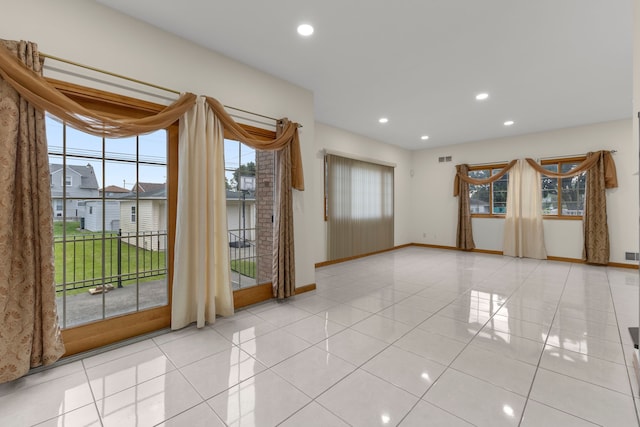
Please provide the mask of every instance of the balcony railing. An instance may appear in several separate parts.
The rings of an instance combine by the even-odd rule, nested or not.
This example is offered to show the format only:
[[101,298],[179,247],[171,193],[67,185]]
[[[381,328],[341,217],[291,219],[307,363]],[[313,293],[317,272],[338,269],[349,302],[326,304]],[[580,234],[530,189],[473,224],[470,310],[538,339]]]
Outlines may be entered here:
[[232,287],[235,289],[245,288],[256,284],[257,255],[256,248],[255,235],[256,229],[231,229],[228,231],[229,243],[229,256],[231,264],[232,276]]
[[56,291],[59,292],[92,287],[109,284],[120,287],[133,282],[166,276],[167,272],[166,263],[167,231],[123,232],[117,233],[109,233],[76,234],[65,236],[54,236],[54,245],[56,276]]

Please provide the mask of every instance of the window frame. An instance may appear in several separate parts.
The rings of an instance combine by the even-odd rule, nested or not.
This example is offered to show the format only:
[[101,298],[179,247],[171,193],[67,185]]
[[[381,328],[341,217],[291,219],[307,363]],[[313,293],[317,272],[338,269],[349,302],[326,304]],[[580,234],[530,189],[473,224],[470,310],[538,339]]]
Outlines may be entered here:
[[[494,204],[494,200],[493,193],[494,193],[493,186],[494,183],[490,183],[489,186],[489,213],[470,213],[472,218],[505,218],[506,213],[493,213]],[[493,177],[493,170],[501,170],[509,164],[507,163],[491,163],[493,164],[474,165],[470,165],[468,169],[469,172],[481,170],[489,170]],[[475,184],[469,184],[470,186]],[[507,172],[506,177],[509,173]]]
[[[557,204],[559,213],[555,215],[551,214],[543,214],[543,219],[558,220],[583,220],[585,214],[579,215],[565,215],[561,214],[562,210],[562,192],[559,187],[561,178],[557,178],[558,189],[557,194]],[[580,163],[586,160],[586,156],[574,156],[572,157],[565,157],[544,159],[540,161],[540,166],[557,165],[557,171],[562,171],[562,164],[569,163]],[[542,194],[542,185],[541,187],[541,196]],[[585,193],[586,191],[586,183],[585,185]]]
[[[142,310],[136,313],[106,318],[100,321],[65,328],[61,330],[66,349],[65,357],[71,355],[169,327],[171,319],[171,312],[175,231],[178,166],[178,146],[179,126],[177,121],[166,128],[167,134],[167,231],[168,237],[166,266],[167,264],[168,301],[167,305]],[[147,117],[163,110],[167,106],[146,101],[46,77],[48,82],[65,95],[88,109],[119,119]]]
[[136,206],[131,206],[130,212],[131,218],[130,216],[131,222],[132,223],[136,223],[137,217]]
[[67,174],[63,174],[61,178],[62,180],[62,186],[65,187],[72,187],[73,185],[73,178],[72,176]]

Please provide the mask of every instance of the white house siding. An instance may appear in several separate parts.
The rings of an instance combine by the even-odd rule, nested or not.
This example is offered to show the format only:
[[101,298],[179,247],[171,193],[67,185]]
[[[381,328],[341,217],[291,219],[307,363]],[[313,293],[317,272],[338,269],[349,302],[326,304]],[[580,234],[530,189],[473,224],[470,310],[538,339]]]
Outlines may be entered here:
[[[166,213],[161,212],[166,210],[166,201],[162,200],[139,200],[136,212],[136,222],[131,222],[131,207],[136,206],[134,199],[129,201],[122,201],[120,204],[120,225],[122,232],[124,241],[132,245],[137,245],[141,248],[152,250],[166,250],[166,222],[161,224],[160,218],[166,218]],[[138,231],[138,239],[135,238]],[[159,237],[158,233],[162,233]]]
[[[227,200],[227,222],[230,235],[229,240],[231,241],[235,241],[243,238],[242,227],[242,200]],[[246,239],[249,240],[255,240],[255,220],[256,216],[254,200],[246,200],[245,213]]]
[[[103,208],[102,201],[87,201],[84,210],[84,229],[95,232],[102,231],[103,219]],[[119,227],[120,215],[120,201],[106,201],[104,210],[105,220],[105,231],[112,231],[117,232]]]

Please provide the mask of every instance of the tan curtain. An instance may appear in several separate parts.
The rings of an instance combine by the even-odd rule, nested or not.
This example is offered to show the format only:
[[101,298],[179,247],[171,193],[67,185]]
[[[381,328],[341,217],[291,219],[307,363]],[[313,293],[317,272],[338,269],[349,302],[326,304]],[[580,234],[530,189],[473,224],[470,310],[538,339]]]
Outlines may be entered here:
[[565,178],[574,176],[593,168],[600,160],[602,163],[605,187],[608,188],[616,188],[618,185],[615,164],[612,155],[610,151],[602,150],[604,151],[592,152],[587,153],[585,160],[566,173],[550,171],[546,169],[532,159],[528,158],[526,160],[532,167],[542,174],[547,176],[559,178]]
[[36,108],[48,112],[68,125],[86,133],[111,138],[127,137],[151,132],[159,129],[163,129],[174,123],[189,109],[194,105],[196,96],[188,93],[183,95],[171,105],[155,115],[137,119],[114,119],[95,112],[80,105],[60,92],[52,86],[39,74],[34,72],[26,67],[0,43],[0,76]]
[[291,172],[291,184],[292,188],[302,191],[304,190],[304,179],[298,131],[299,123],[291,122],[285,118],[281,120],[282,126],[274,140],[263,139],[253,137],[238,124],[233,119],[225,110],[223,105],[213,98],[207,97],[207,102],[221,122],[226,131],[233,137],[251,147],[256,149],[273,151],[282,149],[287,146],[290,146]]
[[229,316],[234,313],[233,292],[231,287],[228,245],[224,164],[224,138],[222,125],[202,98],[198,98],[195,106],[180,120],[179,143],[179,171],[174,272],[172,298],[172,329],[180,329],[195,321],[198,328],[215,322],[216,315]]
[[207,102],[228,133],[241,142],[257,150],[277,151],[276,156],[276,182],[273,245],[274,252],[272,276],[273,296],[280,299],[295,295],[295,269],[292,188],[300,191],[304,191],[304,179],[298,130],[299,125],[285,118],[279,121],[276,130],[276,138],[272,140],[255,138],[238,125],[225,110],[223,105],[213,98],[207,97]]
[[468,181],[463,177],[468,177],[469,168],[467,164],[456,165],[456,177],[455,182],[458,186],[454,188],[454,195],[458,195],[458,223],[456,241],[456,247],[465,250],[471,250],[475,248],[475,244],[473,238],[471,216],[470,208],[469,185]]
[[516,165],[512,169],[509,176],[507,195],[507,208],[505,217],[504,230],[503,251],[504,255],[515,257],[524,257],[538,259],[547,259],[544,241],[544,234],[542,216],[542,206],[541,177],[539,172],[534,169],[524,160],[518,160]]
[[[617,181],[614,165],[609,152],[600,151],[596,153],[589,153],[591,157],[596,159],[593,166],[587,171],[586,180],[586,186],[585,209],[583,222],[584,240],[583,258],[587,263],[604,265],[608,264],[610,253],[606,206],[606,188],[607,176],[609,182]],[[610,160],[607,160],[607,154]]]
[[460,169],[456,165],[457,170],[456,174],[454,178],[454,196],[458,196],[460,188],[460,181],[464,181],[468,184],[478,185],[482,185],[492,183],[500,179],[516,164],[517,160],[513,160],[507,165],[498,173],[487,178],[481,179],[472,178],[468,176],[468,165],[466,165],[466,173],[460,171]]
[[[56,310],[54,268],[52,216],[49,169],[44,114],[24,99],[4,80],[0,80],[0,302],[1,317],[0,336],[0,384],[25,375],[30,368],[53,363],[61,357],[65,351],[60,334]],[[2,42],[0,46],[36,73],[41,73],[41,63],[36,44],[24,42]]]
[[[276,152],[276,174],[275,199],[273,253],[273,271],[272,284],[274,297],[281,299],[295,295],[295,260],[292,199],[291,145],[288,145]],[[279,122],[277,128],[277,137],[281,136],[284,130],[291,124],[287,119]]]

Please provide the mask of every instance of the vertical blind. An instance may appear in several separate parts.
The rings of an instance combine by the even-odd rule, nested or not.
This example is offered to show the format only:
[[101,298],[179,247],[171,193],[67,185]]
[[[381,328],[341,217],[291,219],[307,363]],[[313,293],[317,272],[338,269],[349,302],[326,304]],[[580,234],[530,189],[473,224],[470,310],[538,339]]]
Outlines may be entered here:
[[373,252],[394,247],[394,171],[393,167],[327,154],[325,158],[326,164],[326,211],[328,226],[328,260],[334,260]]

